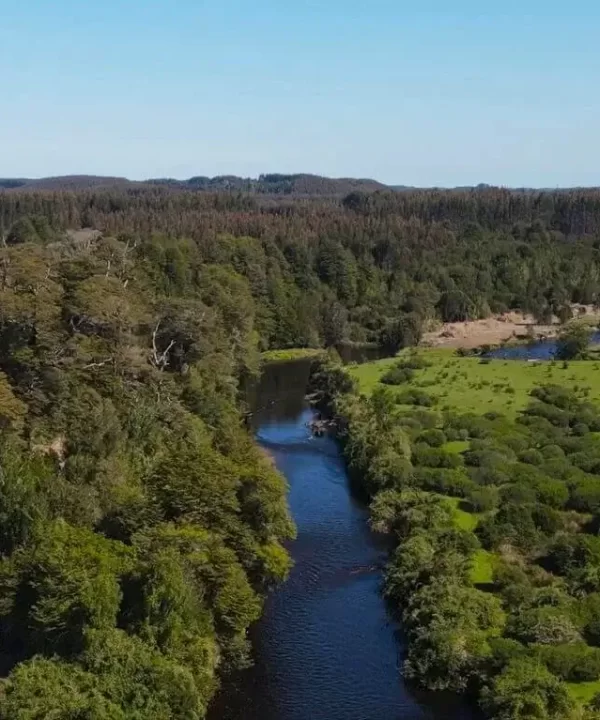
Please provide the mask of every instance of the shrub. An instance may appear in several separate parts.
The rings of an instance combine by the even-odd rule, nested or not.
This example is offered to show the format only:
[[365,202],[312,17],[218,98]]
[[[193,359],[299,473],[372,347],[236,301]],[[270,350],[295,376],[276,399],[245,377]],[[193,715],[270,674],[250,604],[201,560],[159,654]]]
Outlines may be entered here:
[[381,378],[380,382],[387,385],[397,386],[410,381],[414,375],[414,371],[408,368],[403,368],[396,366],[387,371]]
[[582,512],[587,512],[596,513],[600,511],[600,482],[595,478],[590,477],[580,481],[571,487],[570,492],[569,506],[573,509]]
[[417,420],[423,429],[434,429],[442,422],[439,413],[421,408],[415,407],[408,412],[409,416]]
[[470,475],[474,482],[482,486],[486,486],[495,485],[500,486],[509,482],[509,469],[506,464],[498,463],[500,464],[486,465],[470,469]]
[[412,352],[401,359],[397,364],[398,367],[411,370],[420,370],[431,366],[431,364],[424,356],[414,352]]
[[544,459],[543,455],[537,450],[533,448],[530,448],[521,452],[520,452],[518,457],[520,462],[527,464],[534,465],[538,466],[542,464]]
[[565,720],[571,716],[575,704],[571,698],[565,685],[538,662],[525,658],[516,658],[509,662],[502,672],[494,678],[482,694],[482,706],[487,715],[494,718],[516,720]]
[[513,660],[527,657],[529,652],[527,647],[515,640],[503,637],[489,639],[489,645],[491,653],[491,663],[496,671],[500,671]]
[[401,490],[412,478],[413,470],[409,461],[391,448],[386,448],[384,451],[376,455],[370,463],[366,477],[366,489],[370,496],[381,490],[391,488]]
[[564,523],[563,518],[559,511],[547,505],[539,503],[533,506],[532,513],[532,518],[537,528],[546,535],[552,536],[564,527]]
[[573,426],[572,430],[574,435],[578,436],[582,436],[586,435],[590,432],[590,428],[584,423],[578,423]]
[[501,494],[502,502],[522,505],[529,504],[534,504],[536,500],[536,493],[534,488],[527,484],[521,483],[514,483],[503,486],[501,490]]
[[414,469],[414,482],[421,489],[435,492],[454,497],[467,497],[474,489],[474,485],[471,479],[466,475],[462,469],[418,467]]
[[409,405],[414,405],[424,407],[431,407],[434,403],[433,398],[423,391],[416,388],[413,388],[406,390],[396,397],[398,404]]
[[549,460],[556,459],[560,459],[564,458],[565,453],[561,447],[552,443],[551,445],[546,445],[542,447],[540,451],[543,457]]
[[412,458],[414,465],[435,468],[457,468],[462,466],[462,460],[460,456],[454,453],[450,453],[440,448],[429,447],[429,445],[420,443],[414,446]]
[[476,487],[468,494],[468,501],[475,512],[490,512],[498,507],[500,495],[499,490],[494,487]]
[[419,436],[418,439],[419,442],[425,443],[434,448],[438,448],[444,445],[447,441],[446,436],[442,430],[436,429],[431,429],[423,431]]
[[584,643],[580,642],[571,644],[552,646],[538,646],[535,650],[536,654],[553,674],[568,682],[583,682],[597,680],[600,676],[600,649],[590,647]]
[[507,625],[507,631],[508,635],[524,643],[533,643],[541,645],[560,645],[578,642],[581,638],[574,623],[564,609],[551,606],[542,606],[523,611],[511,616]]
[[502,544],[510,544],[525,551],[530,552],[539,544],[540,535],[532,516],[531,506],[520,505],[509,502],[501,503],[499,510],[495,515],[491,515],[483,519],[477,527],[476,532],[484,547],[488,549],[495,548]]

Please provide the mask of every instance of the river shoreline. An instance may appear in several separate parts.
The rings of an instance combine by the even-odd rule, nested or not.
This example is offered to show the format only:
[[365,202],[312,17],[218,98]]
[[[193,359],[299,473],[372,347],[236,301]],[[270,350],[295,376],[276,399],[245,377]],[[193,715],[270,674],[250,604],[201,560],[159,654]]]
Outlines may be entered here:
[[340,446],[330,432],[315,438],[309,428],[316,415],[306,402],[308,378],[294,362],[287,367],[278,362],[253,395],[263,411],[252,416],[257,442],[272,459],[289,483],[289,503],[298,531],[298,538],[287,546],[295,563],[288,581],[267,596],[262,618],[248,633],[253,646],[254,667],[224,681],[209,714],[209,720],[413,720],[455,719],[466,717],[462,710],[448,712],[446,697],[441,711],[437,694],[414,693],[401,677],[403,646],[401,633],[382,595],[383,569],[388,559],[389,545],[387,538],[370,531],[368,507],[353,495]]
[[[522,343],[549,340],[556,337],[562,326],[555,316],[550,323],[538,323],[532,315],[514,311],[490,316],[489,318],[461,322],[445,323],[435,329],[424,333],[421,344],[423,347],[463,349],[473,349],[486,345],[497,347],[512,343]],[[578,318],[594,327],[598,325],[600,314],[597,308],[589,305],[574,305],[572,309],[574,319]]]

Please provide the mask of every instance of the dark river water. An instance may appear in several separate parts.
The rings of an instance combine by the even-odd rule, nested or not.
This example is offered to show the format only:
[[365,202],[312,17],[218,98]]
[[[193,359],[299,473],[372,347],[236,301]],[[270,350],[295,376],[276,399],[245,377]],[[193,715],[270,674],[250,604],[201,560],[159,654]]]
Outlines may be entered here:
[[404,685],[400,674],[402,646],[398,628],[388,614],[380,592],[386,552],[382,539],[369,531],[367,509],[350,495],[345,468],[336,442],[330,438],[313,438],[306,425],[312,415],[303,401],[309,369],[303,362],[269,367],[250,399],[256,411],[253,417],[257,440],[272,456],[289,483],[289,504],[298,529],[298,538],[289,547],[295,563],[289,580],[268,597],[261,621],[251,629],[255,663],[251,669],[226,680],[210,714],[210,720],[407,720],[433,718],[457,720],[471,716],[452,699],[428,695],[419,698]]
[[[551,339],[526,345],[501,347],[491,351],[487,355],[488,357],[502,359],[537,360],[553,360],[557,346],[556,340]],[[596,332],[591,335],[590,339],[591,343],[595,345],[600,344],[600,332]]]

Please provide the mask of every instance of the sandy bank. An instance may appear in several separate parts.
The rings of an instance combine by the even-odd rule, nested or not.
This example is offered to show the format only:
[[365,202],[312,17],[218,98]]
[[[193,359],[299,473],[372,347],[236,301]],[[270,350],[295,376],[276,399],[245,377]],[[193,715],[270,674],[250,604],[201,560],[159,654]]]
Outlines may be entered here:
[[[548,325],[537,324],[533,316],[516,312],[511,312],[480,320],[451,323],[446,323],[435,330],[424,334],[422,342],[422,346],[458,348],[474,348],[485,344],[498,345],[517,339],[542,339],[555,336],[560,328],[559,319],[554,318],[553,323]],[[574,317],[580,316],[594,324],[600,319],[600,312],[591,306],[574,306]]]

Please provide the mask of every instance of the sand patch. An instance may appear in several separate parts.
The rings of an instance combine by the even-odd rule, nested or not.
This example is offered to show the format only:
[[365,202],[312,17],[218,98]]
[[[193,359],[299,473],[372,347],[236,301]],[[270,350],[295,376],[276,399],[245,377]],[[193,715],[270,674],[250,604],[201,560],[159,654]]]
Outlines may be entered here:
[[[556,336],[561,326],[556,317],[551,324],[545,325],[537,324],[533,316],[517,312],[511,312],[479,320],[450,323],[445,323],[435,330],[424,334],[422,345],[432,347],[465,348],[474,348],[484,345],[498,345],[518,339],[542,340]],[[574,317],[586,318],[592,324],[596,324],[600,317],[599,311],[592,306],[584,306],[574,305]]]

